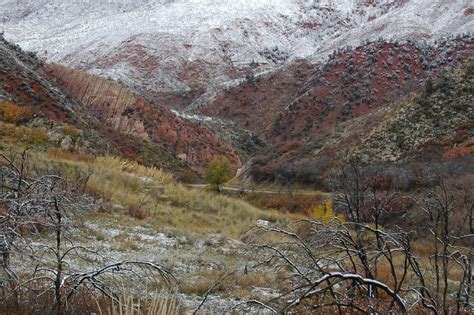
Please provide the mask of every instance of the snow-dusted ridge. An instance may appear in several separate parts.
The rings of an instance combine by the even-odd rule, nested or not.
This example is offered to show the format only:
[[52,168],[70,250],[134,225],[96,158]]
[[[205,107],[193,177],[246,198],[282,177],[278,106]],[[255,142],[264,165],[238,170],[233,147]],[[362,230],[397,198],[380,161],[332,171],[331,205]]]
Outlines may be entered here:
[[114,78],[150,90],[185,90],[219,84],[242,76],[250,65],[257,66],[258,71],[272,69],[297,58],[319,58],[344,45],[355,45],[362,41],[379,37],[390,39],[403,39],[409,37],[427,39],[448,34],[468,32],[474,29],[473,15],[465,14],[472,4],[465,0],[252,0],[151,0],[129,1],[121,0],[83,1],[75,0],[0,0],[0,29],[4,30],[6,38],[18,43],[25,49],[35,51],[52,61]]

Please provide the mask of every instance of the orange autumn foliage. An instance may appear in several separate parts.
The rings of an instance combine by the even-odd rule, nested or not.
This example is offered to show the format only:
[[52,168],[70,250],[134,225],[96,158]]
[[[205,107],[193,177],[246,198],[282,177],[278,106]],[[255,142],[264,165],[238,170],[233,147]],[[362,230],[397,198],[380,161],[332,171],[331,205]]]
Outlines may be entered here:
[[33,113],[30,107],[24,106],[26,107],[21,107],[12,102],[0,102],[0,115],[3,121],[8,123],[17,124],[28,120],[33,117]]

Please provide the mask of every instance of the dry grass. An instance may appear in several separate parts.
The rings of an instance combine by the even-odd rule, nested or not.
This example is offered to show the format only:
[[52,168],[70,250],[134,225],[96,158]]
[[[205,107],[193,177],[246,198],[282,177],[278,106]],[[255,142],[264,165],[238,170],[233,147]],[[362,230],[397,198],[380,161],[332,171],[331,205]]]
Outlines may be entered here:
[[163,184],[169,184],[173,182],[173,178],[171,174],[166,173],[159,169],[155,167],[147,167],[130,160],[125,160],[117,157],[110,156],[106,157],[99,157],[95,162],[96,165],[100,165],[104,167],[128,173],[134,174],[140,177],[147,179],[152,179],[156,182]]
[[143,300],[137,299],[130,295],[123,295],[120,299],[120,303],[115,303],[105,311],[102,311],[102,314],[117,315],[174,315],[182,313],[179,306],[176,295],[167,293],[163,293],[155,294],[155,297],[149,300]]
[[[99,157],[92,160],[90,156],[77,155],[51,149],[48,153],[31,152],[29,169],[46,174],[57,174],[67,178],[70,182],[77,183],[87,182],[82,184],[87,192],[93,195],[97,200],[102,199],[105,203],[106,211],[121,211],[132,216],[147,220],[152,223],[158,228],[170,228],[187,233],[206,234],[219,233],[233,238],[237,238],[260,219],[269,221],[282,223],[286,222],[287,217],[275,210],[263,211],[241,200],[197,189],[190,189],[173,181],[172,176],[154,167],[147,167],[115,157]],[[123,210],[113,210],[119,204]]]
[[[54,301],[54,296],[52,291],[46,291],[41,294],[38,292],[42,292],[44,288],[34,288],[37,290],[18,290],[16,294],[11,294],[4,296],[4,292],[0,291],[0,296],[1,300],[0,307],[0,314],[16,315],[33,314],[57,314],[56,310],[53,309]],[[67,310],[63,310],[60,314],[100,314],[100,308],[106,308],[111,302],[107,299],[99,298],[93,295],[89,290],[84,289],[80,289],[77,293],[73,295],[69,301]],[[9,292],[10,288],[6,288],[5,292]]]
[[65,123],[64,123],[62,127],[64,134],[68,135],[74,139],[76,139],[80,136],[80,132],[77,128],[72,125]]
[[43,129],[23,127],[8,123],[0,122],[0,134],[1,144],[12,144],[16,145],[23,147],[34,145],[46,145],[48,142],[48,137],[47,133]]
[[252,290],[258,288],[268,288],[271,284],[276,282],[276,277],[274,273],[266,272],[250,272],[245,274],[241,272],[233,272],[227,273],[221,270],[200,270],[197,274],[194,280],[183,283],[182,286],[183,292],[189,295],[193,295],[204,296],[213,287],[212,293],[222,296],[246,298],[253,298]]
[[86,153],[80,152],[72,152],[57,148],[50,148],[47,152],[48,157],[55,160],[62,160],[79,161],[88,163],[92,163],[95,161],[96,157]]
[[163,219],[155,223],[162,227],[168,224],[181,227],[188,231],[190,230],[202,234],[217,233],[221,233],[234,238],[238,237],[260,219],[280,223],[286,221],[287,217],[276,210],[263,211],[243,201],[229,197],[199,190],[186,188],[181,185],[170,185],[165,187],[160,198],[166,202],[155,209],[156,216]]
[[[62,310],[60,314],[92,314],[125,315],[170,315],[183,314],[175,293],[166,291],[159,293],[155,293],[152,298],[136,298],[129,294],[124,293],[120,296],[120,300],[112,302],[110,299],[103,297],[97,297],[87,290],[81,290],[75,294],[69,302],[67,308]],[[39,295],[33,291],[21,291],[15,295],[11,295],[0,303],[0,314],[18,315],[29,314],[57,314],[53,308],[54,298],[51,292]]]

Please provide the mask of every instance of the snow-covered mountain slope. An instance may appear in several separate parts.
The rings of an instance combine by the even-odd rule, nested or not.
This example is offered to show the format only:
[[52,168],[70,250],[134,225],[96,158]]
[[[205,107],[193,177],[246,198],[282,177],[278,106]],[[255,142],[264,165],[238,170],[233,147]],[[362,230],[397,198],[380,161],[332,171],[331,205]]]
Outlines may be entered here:
[[430,38],[447,34],[467,32],[474,28],[472,3],[465,0],[245,0],[103,0],[99,1],[27,0],[0,0],[0,27],[4,30],[6,38],[19,43],[23,49],[36,51],[51,61],[121,80],[128,84],[152,91],[174,90],[185,91],[201,89],[243,76],[250,69],[257,71],[272,69],[284,63],[300,58],[320,59],[341,45],[354,44],[381,36],[388,39],[403,39],[407,37]]
[[[393,9],[389,14],[380,15],[376,18],[369,15],[368,20],[361,23],[361,24],[322,46],[318,53],[330,52],[342,45],[359,45],[361,40],[368,41],[373,41],[379,38],[394,40],[403,40],[409,38],[417,40],[430,40],[445,36],[466,33],[472,33],[474,30],[474,2],[469,0],[403,0],[392,2],[397,3],[404,3]],[[368,0],[367,2],[380,2],[375,0],[373,1]]]

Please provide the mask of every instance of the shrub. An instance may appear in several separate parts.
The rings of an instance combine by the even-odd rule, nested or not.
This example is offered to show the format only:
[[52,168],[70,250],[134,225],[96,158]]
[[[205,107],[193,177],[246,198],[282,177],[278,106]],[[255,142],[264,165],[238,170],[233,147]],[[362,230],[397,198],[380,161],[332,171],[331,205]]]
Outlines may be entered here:
[[182,170],[177,176],[177,180],[182,183],[190,184],[194,184],[198,182],[198,177],[196,173],[194,171],[190,170]]
[[429,79],[426,83],[425,88],[425,93],[428,97],[429,96],[435,92],[435,89],[432,81],[430,80]]
[[293,140],[277,148],[277,152],[281,154],[284,154],[298,149],[305,145],[304,144],[302,141],[294,140]]
[[456,147],[448,151],[443,154],[443,159],[446,160],[452,160],[456,159],[460,157],[467,156],[474,154],[474,140],[469,141],[465,146]]
[[138,206],[130,205],[127,209],[128,214],[133,217],[140,220],[145,220],[143,219],[147,218],[148,214],[146,211],[139,207]]
[[0,105],[0,113],[2,120],[8,123],[17,124],[30,120],[33,116],[32,110],[28,107],[21,107],[11,102],[2,102]]
[[64,123],[62,127],[64,134],[68,135],[72,138],[76,140],[80,135],[80,134],[79,130],[72,125],[66,123],[65,125]]
[[333,204],[332,200],[330,196],[325,196],[323,200],[319,203],[313,206],[310,212],[310,214],[313,218],[322,222],[328,223],[335,217],[339,218],[340,222],[344,222],[344,216],[341,214],[336,215],[334,211]]
[[311,214],[314,210],[315,204],[320,204],[323,199],[323,195],[319,193],[315,193],[314,195],[285,195],[269,196],[265,198],[263,206],[268,209],[276,209],[282,212],[296,213]]

